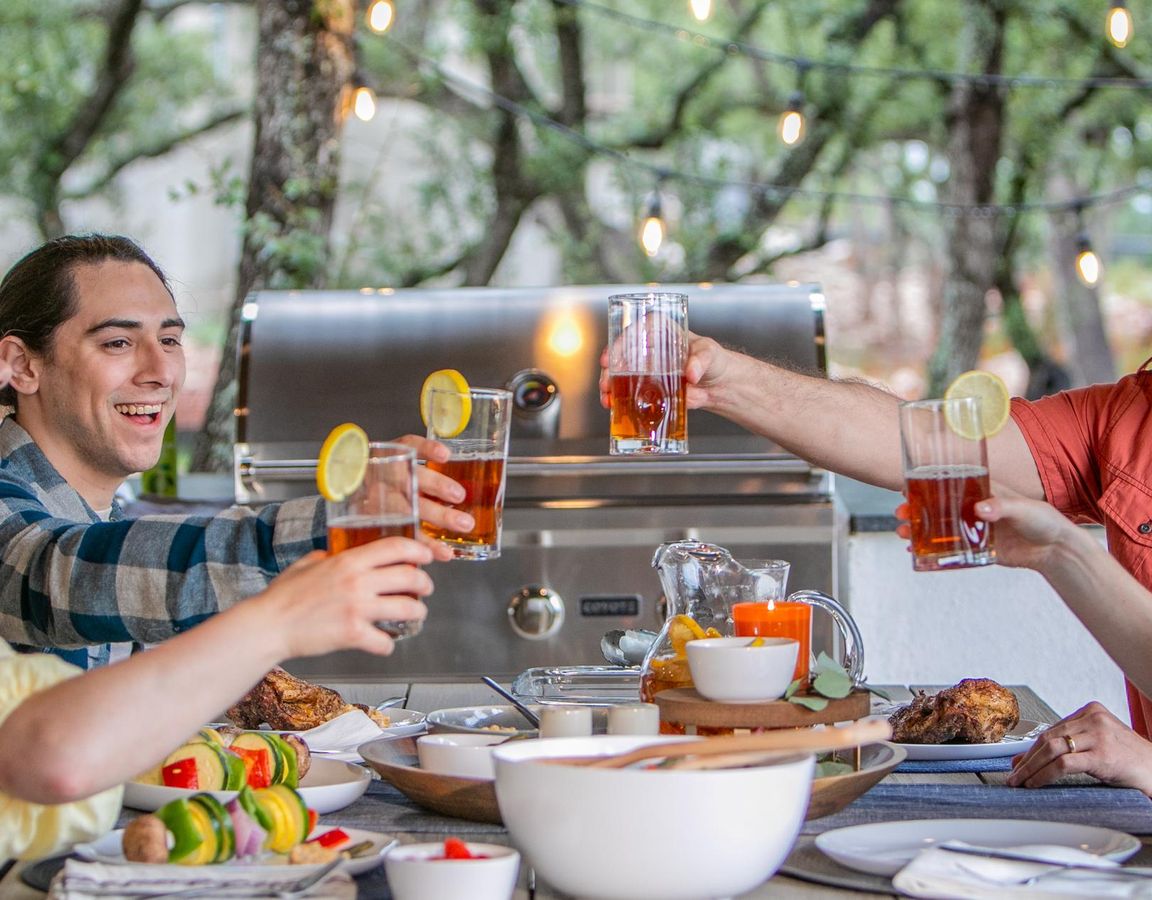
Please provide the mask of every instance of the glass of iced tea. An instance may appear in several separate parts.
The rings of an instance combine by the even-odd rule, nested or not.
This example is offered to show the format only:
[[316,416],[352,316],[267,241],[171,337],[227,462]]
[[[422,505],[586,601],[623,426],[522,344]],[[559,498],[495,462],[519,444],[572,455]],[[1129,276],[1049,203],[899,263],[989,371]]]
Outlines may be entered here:
[[[473,515],[475,528],[467,534],[449,531],[424,522],[422,527],[425,534],[450,546],[456,558],[475,560],[493,559],[500,556],[500,548],[511,413],[511,392],[502,389],[470,388],[467,393],[470,401],[470,412],[462,430],[452,434],[438,433],[434,419],[428,426],[427,437],[442,442],[452,453],[446,462],[427,462],[428,468],[444,474],[465,487],[465,499],[453,507]],[[437,404],[435,395],[444,392],[437,388],[433,392],[432,403]]]
[[608,361],[611,454],[687,454],[687,416],[683,370],[686,363],[688,335],[688,304],[686,294],[661,292],[614,295],[609,298]]
[[[384,537],[396,536],[415,538],[418,519],[418,499],[415,450],[398,443],[374,442],[369,444],[369,457],[363,482],[357,489],[341,501],[326,501],[328,546],[329,553],[338,553]],[[411,637],[421,631],[422,621],[418,620],[377,621],[377,626],[396,639]]]
[[932,571],[987,565],[995,561],[992,525],[979,518],[974,509],[976,503],[990,496],[989,468],[978,398],[965,397],[948,400],[926,400],[902,403],[900,407],[900,422],[906,495],[911,533],[913,568],[917,571]]

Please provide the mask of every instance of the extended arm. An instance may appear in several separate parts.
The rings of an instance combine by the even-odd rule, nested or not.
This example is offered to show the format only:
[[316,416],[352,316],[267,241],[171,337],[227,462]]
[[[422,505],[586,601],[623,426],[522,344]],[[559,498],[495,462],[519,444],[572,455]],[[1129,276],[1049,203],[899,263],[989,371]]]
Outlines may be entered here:
[[[120,663],[63,681],[26,699],[0,726],[0,792],[33,802],[56,803],[84,797],[124,781],[155,763],[201,725],[239,698],[279,660],[349,647],[379,654],[391,652],[392,640],[373,625],[376,620],[422,618],[425,606],[412,598],[430,594],[431,580],[415,566],[431,561],[431,550],[413,541],[393,537],[331,557],[318,553],[306,557],[277,579],[268,590],[163,645]],[[9,657],[0,666],[18,663],[22,657]]]

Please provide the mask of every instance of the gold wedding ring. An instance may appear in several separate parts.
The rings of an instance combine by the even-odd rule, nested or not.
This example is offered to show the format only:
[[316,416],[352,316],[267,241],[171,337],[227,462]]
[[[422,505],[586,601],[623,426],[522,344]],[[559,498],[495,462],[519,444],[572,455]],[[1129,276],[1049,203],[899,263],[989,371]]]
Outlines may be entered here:
[[1076,744],[1074,740],[1071,736],[1066,734],[1062,737],[1067,745],[1069,753],[1073,754],[1077,752]]

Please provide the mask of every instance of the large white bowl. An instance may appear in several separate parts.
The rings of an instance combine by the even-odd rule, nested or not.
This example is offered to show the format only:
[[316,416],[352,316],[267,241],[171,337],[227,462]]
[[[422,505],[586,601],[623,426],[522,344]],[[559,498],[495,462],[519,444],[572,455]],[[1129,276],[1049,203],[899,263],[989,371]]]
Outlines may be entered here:
[[695,640],[685,644],[694,687],[703,697],[720,702],[737,703],[765,702],[778,699],[783,696],[793,678],[799,645],[795,639],[772,637],[720,637]]
[[564,892],[590,900],[693,900],[734,896],[752,889],[776,872],[794,843],[807,809],[815,759],[811,754],[789,756],[771,765],[740,769],[685,771],[644,768],[598,769],[542,762],[547,757],[583,756],[623,752],[651,743],[695,738],[636,736],[594,736],[510,743],[494,749],[497,801],[513,842],[546,882]]

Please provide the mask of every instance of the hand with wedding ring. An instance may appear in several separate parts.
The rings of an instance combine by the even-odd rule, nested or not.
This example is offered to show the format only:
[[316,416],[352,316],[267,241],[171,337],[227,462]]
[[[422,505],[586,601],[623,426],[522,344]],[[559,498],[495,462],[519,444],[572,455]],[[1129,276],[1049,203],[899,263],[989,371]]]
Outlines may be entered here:
[[1093,701],[1042,733],[1031,750],[1014,758],[1014,768],[1007,781],[1008,786],[1039,787],[1071,774],[1088,774],[1114,786],[1133,787],[1152,797],[1152,743],[1137,734],[1098,702]]

